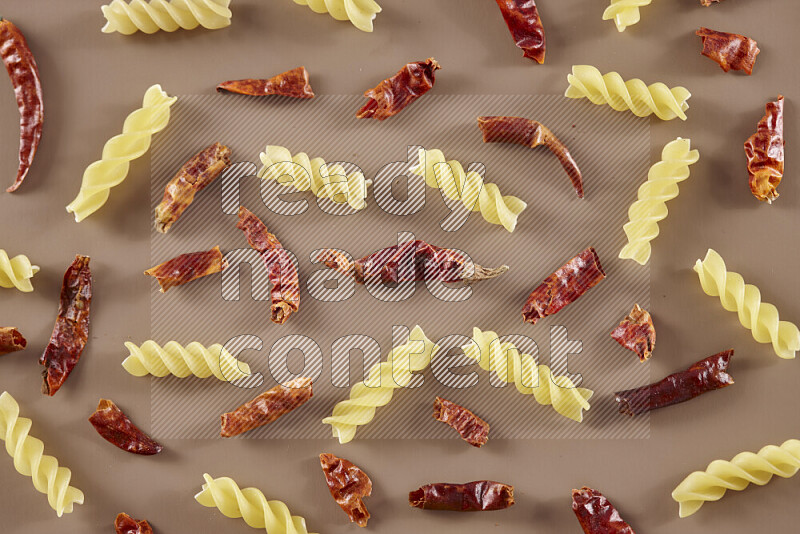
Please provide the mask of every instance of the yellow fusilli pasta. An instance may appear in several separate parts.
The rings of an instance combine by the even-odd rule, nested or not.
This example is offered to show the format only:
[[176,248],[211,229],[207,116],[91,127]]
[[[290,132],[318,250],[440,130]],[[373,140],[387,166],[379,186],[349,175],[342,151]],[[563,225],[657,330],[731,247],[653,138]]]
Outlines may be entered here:
[[569,86],[564,96],[570,98],[587,98],[596,105],[606,104],[618,111],[630,110],[639,117],[645,117],[654,114],[663,120],[671,120],[677,117],[686,120],[685,112],[689,107],[687,101],[692,94],[684,87],[671,88],[660,82],[647,86],[640,78],[624,81],[618,73],[614,72],[602,75],[598,69],[589,65],[579,65],[572,68],[572,74],[568,75]]
[[249,376],[251,372],[248,364],[236,359],[220,344],[213,344],[207,348],[196,342],[190,343],[184,347],[173,340],[162,347],[151,339],[139,346],[127,341],[125,345],[130,354],[122,363],[123,368],[129,373],[135,376],[153,375],[159,377],[173,375],[182,378],[192,375],[201,378],[207,378],[213,375],[220,380],[232,382]]
[[428,186],[439,189],[449,198],[453,200],[460,200],[466,208],[474,212],[478,210],[487,222],[504,226],[509,232],[514,232],[519,214],[527,207],[526,203],[517,197],[501,195],[496,184],[492,183],[484,183],[483,179],[479,173],[474,171],[466,172],[461,164],[456,160],[447,161],[441,150],[429,150],[419,149],[419,163],[411,169],[411,172],[424,178]]
[[639,7],[650,5],[653,0],[611,0],[611,4],[605,10],[603,16],[603,20],[614,20],[619,32],[623,32],[627,27],[636,24],[640,21],[640,16]]
[[709,249],[704,260],[697,260],[694,269],[698,275],[704,292],[708,295],[718,297],[726,310],[738,312],[740,323],[752,332],[754,339],[760,343],[772,343],[775,352],[780,358],[793,359],[797,350],[800,350],[800,331],[796,325],[790,322],[779,320],[779,313],[774,305],[762,302],[759,288],[746,283],[740,274],[727,271],[724,260],[715,250]]
[[157,83],[145,92],[142,108],[135,110],[125,120],[122,133],[108,140],[103,149],[101,160],[94,162],[88,166],[84,173],[79,193],[75,200],[67,206],[67,212],[73,213],[78,223],[99,209],[106,203],[111,188],[120,184],[127,176],[131,161],[140,157],[148,151],[152,136],[166,127],[170,117],[170,107],[178,98],[167,95]]
[[482,369],[492,372],[503,382],[513,383],[520,393],[533,396],[539,404],[552,406],[559,414],[579,422],[583,420],[583,411],[590,408],[589,400],[593,394],[592,390],[576,387],[567,376],[555,376],[546,365],[538,365],[531,355],[523,354],[510,342],[501,343],[497,334],[491,331],[483,331],[474,327],[472,342],[461,348],[466,356],[476,361]]
[[112,0],[110,4],[101,7],[102,12],[107,21],[102,29],[104,33],[118,32],[127,35],[140,31],[149,34],[162,30],[172,32],[180,28],[191,30],[199,26],[209,29],[218,29],[229,26],[231,22],[230,0],[131,0],[127,3],[123,0]]
[[374,419],[377,407],[385,406],[392,398],[394,390],[408,386],[413,377],[413,373],[421,371],[427,368],[439,347],[426,337],[421,327],[416,326],[411,332],[407,343],[393,349],[385,362],[376,364],[371,368],[367,379],[354,385],[350,392],[349,399],[336,404],[331,416],[324,418],[322,423],[331,425],[334,437],[338,438],[340,443],[347,443],[353,439],[359,426],[367,424]]
[[328,13],[335,19],[341,21],[350,20],[355,27],[364,32],[373,32],[373,22],[377,15],[382,9],[375,0],[293,0],[296,4],[307,6],[317,13]]
[[278,146],[268,146],[259,156],[263,165],[258,174],[259,178],[277,180],[285,186],[294,188],[299,191],[311,190],[314,195],[321,198],[328,198],[337,203],[346,203],[355,210],[363,209],[366,205],[367,188],[373,182],[365,179],[363,173],[356,171],[348,175],[341,165],[329,165],[321,158],[310,159],[306,153],[302,152],[292,156],[288,149]]
[[0,249],[0,287],[5,288],[16,288],[23,292],[31,292],[34,290],[30,279],[40,270],[38,266],[32,264],[26,255],[18,255],[10,259],[5,250]]
[[264,494],[256,488],[248,488],[240,489],[236,482],[228,477],[213,478],[208,474],[203,474],[205,482],[202,486],[202,491],[195,495],[195,500],[204,507],[216,507],[228,518],[242,518],[251,528],[264,529],[269,534],[308,534],[305,519],[291,514],[287,506],[283,502],[275,500],[267,500]]
[[642,265],[647,263],[651,255],[651,241],[659,235],[658,222],[666,218],[669,213],[665,203],[679,195],[678,183],[687,179],[690,175],[689,166],[699,161],[699,152],[691,149],[691,140],[679,138],[664,146],[661,160],[650,168],[647,181],[638,188],[638,200],[631,205],[628,212],[629,220],[623,228],[629,242],[620,252],[619,257],[623,259],[632,259]]
[[0,394],[0,438],[4,441],[7,452],[13,459],[15,469],[22,475],[31,477],[36,490],[47,495],[49,503],[60,518],[64,513],[72,513],[74,504],[83,504],[84,500],[83,492],[69,485],[71,474],[70,469],[58,465],[58,460],[51,456],[43,454],[44,448],[42,441],[29,435],[32,424],[30,419],[19,416],[19,406],[15,399],[6,391]]
[[716,460],[710,463],[705,471],[696,471],[687,476],[672,492],[672,498],[679,503],[679,516],[683,518],[693,514],[707,501],[716,501],[721,499],[727,490],[742,491],[750,484],[765,485],[776,475],[785,478],[790,478],[800,472],[800,441],[792,439],[785,442],[780,446],[769,445],[762,448],[758,453],[744,452],[738,454],[730,461]]

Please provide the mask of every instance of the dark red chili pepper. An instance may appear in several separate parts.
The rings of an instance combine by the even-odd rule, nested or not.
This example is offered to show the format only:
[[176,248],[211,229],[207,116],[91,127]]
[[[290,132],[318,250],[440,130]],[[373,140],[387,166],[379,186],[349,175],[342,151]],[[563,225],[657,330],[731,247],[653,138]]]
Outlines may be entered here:
[[216,88],[218,92],[230,92],[244,95],[257,96],[276,95],[307,99],[315,96],[309,81],[309,72],[302,66],[267,79],[245,79],[222,82]]
[[147,520],[137,520],[124,513],[120,513],[116,518],[114,525],[115,526],[116,534],[153,534],[153,530]]
[[19,164],[17,176],[13,185],[7,188],[6,192],[13,192],[21,185],[27,175],[37,150],[41,138],[44,118],[43,94],[37,65],[24,36],[10,20],[0,18],[0,55],[6,67],[14,89],[20,116],[20,131]]
[[585,534],[635,534],[632,528],[625,522],[612,504],[598,491],[584,486],[581,490],[572,490],[572,496],[573,502],[572,507]]
[[365,472],[348,460],[341,458],[329,453],[324,453],[319,455],[320,462],[328,487],[333,498],[345,512],[351,521],[362,527],[366,527],[370,514],[362,499],[371,495],[372,489],[372,483],[369,477]]
[[429,484],[409,493],[409,504],[413,507],[429,510],[458,511],[489,511],[505,509],[511,506],[515,503],[513,495],[514,487],[506,484],[484,480],[461,484],[439,483]]
[[469,410],[461,406],[437,396],[434,402],[433,418],[439,421],[446,423],[459,433],[463,440],[475,447],[480,447],[488,442],[489,424],[474,414]]
[[14,327],[0,327],[0,355],[2,355],[17,351],[22,350],[27,346],[27,342],[23,335]]
[[356,117],[360,119],[367,118],[373,118],[377,120],[385,120],[395,115],[433,88],[435,81],[435,71],[441,68],[438,62],[432,57],[424,61],[419,61],[407,64],[393,76],[384,80],[374,88],[365,91],[364,96],[370,100],[357,112]]
[[545,32],[538,11],[535,0],[496,0],[511,34],[518,48],[522,49],[525,57],[535,60],[540,65],[545,61],[546,45]]
[[221,415],[221,437],[232,437],[273,422],[309,401],[313,395],[312,379],[305,377],[299,377],[268,390],[230,412]]
[[183,254],[144,271],[145,275],[153,276],[158,282],[162,293],[175,286],[183,285],[199,278],[220,272],[228,266],[218,246],[208,251]]
[[102,437],[122,450],[135,454],[144,455],[154,455],[162,451],[162,446],[143,432],[117,407],[113,401],[106,399],[101,399],[96,410],[88,419],[95,429]]
[[702,27],[695,34],[701,37],[703,47],[702,54],[718,63],[725,72],[732,70],[740,70],[751,76],[756,61],[756,57],[760,51],[755,40],[738,34],[717,31]]
[[652,355],[654,349],[656,338],[655,328],[650,314],[636,303],[629,315],[612,331],[611,336],[614,339],[624,347],[634,352],[638,355],[641,362],[648,360]]
[[747,168],[749,175],[749,183],[752,193],[757,199],[770,203],[778,198],[777,188],[783,179],[785,160],[784,116],[784,97],[780,94],[776,101],[767,103],[765,116],[759,121],[756,132],[745,142],[744,147],[747,160]]

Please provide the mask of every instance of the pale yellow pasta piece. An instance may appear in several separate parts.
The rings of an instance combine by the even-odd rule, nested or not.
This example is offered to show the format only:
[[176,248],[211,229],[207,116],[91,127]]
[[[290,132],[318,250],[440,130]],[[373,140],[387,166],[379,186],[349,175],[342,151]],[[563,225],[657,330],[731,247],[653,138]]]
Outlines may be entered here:
[[636,24],[640,21],[640,15],[639,8],[651,4],[652,0],[611,0],[611,4],[606,9],[603,14],[603,20],[614,20],[619,32],[623,32],[627,27]]
[[213,344],[207,348],[196,342],[190,343],[184,347],[173,340],[162,347],[153,340],[148,340],[140,346],[130,342],[124,343],[130,354],[122,363],[123,368],[132,375],[139,377],[149,375],[160,377],[171,375],[183,378],[193,375],[200,378],[207,378],[213,375],[220,380],[232,382],[250,376],[251,372],[248,364],[234,358],[221,344]]
[[83,504],[84,500],[83,492],[69,485],[71,474],[70,469],[58,465],[58,459],[44,454],[44,446],[42,441],[29,435],[32,424],[30,419],[19,416],[19,406],[15,399],[6,391],[0,394],[0,437],[5,443],[6,450],[13,459],[15,469],[21,474],[32,478],[35,489],[47,495],[49,503],[60,518],[64,513],[72,513],[74,504]]
[[358,426],[365,425],[374,419],[377,407],[385,406],[392,398],[394,390],[408,386],[416,372],[422,371],[429,366],[439,347],[426,337],[421,327],[416,326],[411,332],[407,343],[393,349],[385,362],[376,364],[371,368],[367,379],[354,385],[350,392],[349,399],[336,404],[331,416],[324,418],[322,423],[331,425],[334,437],[338,438],[340,443],[347,443],[355,437]]
[[548,366],[538,364],[531,355],[521,353],[515,345],[509,342],[501,343],[497,334],[492,331],[482,331],[478,328],[473,328],[473,341],[462,348],[466,356],[476,361],[482,369],[493,373],[505,383],[513,383],[519,393],[532,395],[539,404],[552,406],[559,414],[579,422],[583,420],[583,411],[590,408],[589,400],[593,394],[592,390],[577,387],[567,376],[554,376]]
[[769,445],[762,448],[758,453],[744,452],[738,454],[730,461],[716,460],[710,463],[705,471],[696,471],[687,476],[672,492],[672,498],[679,503],[679,516],[683,518],[692,515],[707,501],[718,501],[723,497],[727,490],[742,491],[750,484],[765,485],[776,475],[787,479],[797,474],[800,469],[800,441],[792,439],[785,442],[780,446]]
[[153,135],[166,127],[170,117],[170,108],[178,98],[167,95],[158,84],[150,87],[145,94],[142,107],[131,113],[125,120],[122,133],[110,139],[104,146],[101,159],[89,165],[84,173],[79,193],[75,200],[67,206],[67,212],[74,213],[76,222],[81,221],[99,209],[106,203],[111,188],[120,184],[127,176],[131,161],[143,156],[149,149]]
[[796,325],[790,322],[779,320],[779,313],[774,305],[762,302],[759,288],[746,283],[740,274],[728,271],[722,258],[714,249],[709,249],[704,260],[697,260],[693,270],[698,274],[704,293],[719,298],[724,308],[729,311],[737,311],[741,325],[750,330],[755,340],[761,343],[772,343],[774,351],[780,357],[786,359],[794,359],[796,351],[800,349],[800,331]]
[[131,0],[127,3],[123,0],[112,0],[109,4],[101,7],[106,23],[102,29],[104,33],[118,32],[127,35],[140,31],[151,34],[160,30],[172,32],[180,28],[190,30],[201,26],[208,29],[219,29],[229,26],[231,22],[230,0]]
[[34,290],[30,279],[41,269],[37,266],[32,264],[26,255],[18,255],[10,259],[5,250],[0,249],[0,287],[5,288],[16,288],[20,291],[25,292],[31,292]]
[[526,203],[517,197],[501,195],[498,186],[493,183],[486,183],[477,171],[466,172],[461,164],[454,160],[447,161],[441,150],[419,150],[419,163],[411,169],[411,172],[424,178],[428,186],[439,189],[451,200],[460,200],[466,208],[474,212],[480,212],[486,221],[500,225],[510,232],[514,232],[519,214],[527,207]]
[[665,203],[679,195],[678,183],[687,179],[690,175],[689,166],[697,162],[700,156],[698,150],[691,150],[691,140],[679,138],[664,146],[661,160],[650,168],[647,181],[638,188],[638,200],[631,205],[628,212],[629,220],[623,228],[629,242],[621,251],[619,255],[620,259],[632,259],[642,265],[647,263],[651,255],[651,241],[659,235],[658,222],[666,218],[669,213]]
[[659,82],[648,86],[640,79],[623,80],[621,76],[615,72],[602,75],[598,69],[589,65],[578,65],[572,67],[572,74],[568,75],[569,86],[564,96],[570,98],[587,98],[596,105],[608,105],[617,111],[631,111],[639,117],[646,117],[652,114],[663,120],[671,120],[677,117],[687,120],[685,112],[689,107],[687,100],[691,97],[691,93],[684,87],[670,88]]
[[317,197],[330,199],[336,203],[346,203],[357,211],[366,207],[367,187],[372,184],[372,180],[365,180],[364,175],[358,171],[348,174],[341,165],[329,165],[321,158],[310,159],[306,153],[301,152],[293,156],[287,148],[276,146],[268,146],[259,156],[263,165],[258,174],[259,178],[275,180],[287,187],[292,187],[299,191],[310,191]]
[[349,20],[358,29],[365,32],[373,32],[373,22],[377,15],[382,9],[375,0],[293,0],[296,4],[307,6],[317,13],[328,13],[335,19],[341,21]]
[[207,474],[203,474],[205,482],[202,486],[202,491],[195,495],[195,500],[204,507],[216,507],[228,518],[241,518],[252,528],[263,529],[269,534],[308,534],[305,519],[291,514],[287,506],[283,502],[275,500],[267,500],[264,494],[256,488],[247,488],[241,489],[233,479],[226,477],[214,478]]

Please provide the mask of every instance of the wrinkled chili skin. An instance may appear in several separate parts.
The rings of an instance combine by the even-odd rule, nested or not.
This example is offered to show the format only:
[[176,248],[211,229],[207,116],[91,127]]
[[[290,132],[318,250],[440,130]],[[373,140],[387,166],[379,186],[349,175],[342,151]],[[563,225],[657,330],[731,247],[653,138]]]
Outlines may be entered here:
[[221,415],[221,437],[232,437],[272,422],[308,402],[313,397],[312,382],[310,378],[301,377],[273,388],[263,393],[232,411]]
[[542,318],[556,313],[569,304],[573,302],[605,278],[605,273],[602,268],[598,255],[593,247],[589,247],[568,262],[552,274],[530,294],[522,310],[523,321],[534,324]]
[[153,534],[153,530],[147,520],[137,520],[124,513],[120,513],[116,518],[114,525],[115,527],[116,534]]
[[219,84],[216,89],[219,92],[228,92],[252,96],[260,96],[275,95],[306,99],[316,97],[309,82],[309,74],[303,65],[268,79],[247,79],[227,81]]
[[437,396],[434,402],[433,416],[436,420],[447,424],[457,431],[464,441],[475,447],[479,448],[487,443],[490,427],[488,423],[477,416],[467,409],[450,401],[441,398]]
[[731,349],[714,355],[695,363],[688,369],[668,376],[659,382],[638,388],[615,393],[615,399],[619,405],[619,413],[631,416],[638,415],[653,410],[687,401],[705,393],[732,385],[735,379],[726,372],[734,351]]
[[25,349],[27,345],[27,341],[21,333],[14,327],[0,327],[0,355],[2,355]]
[[88,419],[100,436],[124,451],[140,455],[154,455],[160,453],[163,447],[138,428],[116,405],[113,401],[106,399],[101,399],[96,410]]
[[742,35],[717,31],[702,27],[695,34],[701,37],[703,47],[702,54],[718,63],[725,72],[732,70],[740,70],[751,76],[757,56],[760,52],[756,41]]
[[324,453],[319,455],[320,462],[328,487],[333,498],[348,516],[351,522],[355,523],[360,527],[366,527],[370,515],[362,499],[371,495],[372,489],[372,483],[368,475],[362,470],[349,461],[329,453]]
[[623,347],[636,353],[642,363],[647,360],[652,356],[656,339],[656,333],[652,318],[648,312],[640,307],[637,303],[633,308],[629,315],[612,331],[611,336],[614,339]]
[[572,490],[572,508],[585,534],[635,534],[632,528],[625,522],[612,504],[598,491],[584,486],[579,490]]
[[366,91],[363,96],[370,100],[357,112],[356,117],[360,119],[367,118],[373,118],[382,121],[395,115],[433,88],[435,81],[435,71],[441,68],[438,62],[432,57],[426,60],[407,64],[395,75],[383,81],[376,87]]
[[15,183],[5,190],[12,193],[17,190],[25,179],[32,164],[41,139],[44,119],[44,108],[42,87],[37,64],[24,36],[10,20],[0,18],[0,54],[7,70],[13,86],[20,115],[19,165]]
[[90,257],[77,255],[75,259],[65,273],[62,286],[58,315],[49,343],[39,360],[40,365],[44,365],[42,393],[52,396],[59,390],[79,360],[88,339],[90,319],[90,307],[92,296],[92,279],[89,265]]
[[500,116],[483,116],[478,118],[478,124],[483,136],[483,143],[501,142],[517,144],[531,148],[544,145],[556,156],[567,174],[579,198],[584,198],[582,174],[573,157],[567,148],[547,127],[536,121],[520,117]]
[[766,114],[758,123],[757,132],[745,142],[744,148],[747,159],[747,167],[749,175],[749,183],[752,194],[758,199],[770,203],[778,198],[777,187],[781,182],[784,172],[785,147],[784,130],[784,97],[779,95],[777,101],[766,104]]
[[439,483],[429,484],[409,493],[409,502],[410,506],[427,510],[454,511],[462,512],[475,511],[490,511],[506,509],[514,504],[513,486],[491,481],[484,480],[461,484]]
[[183,254],[144,271],[145,275],[153,276],[158,282],[162,293],[168,291],[171,287],[183,285],[199,278],[220,272],[228,266],[218,246],[208,251]]
[[544,63],[546,51],[546,42],[544,28],[536,5],[535,0],[496,0],[517,47],[523,50],[524,56],[533,60],[540,64]]

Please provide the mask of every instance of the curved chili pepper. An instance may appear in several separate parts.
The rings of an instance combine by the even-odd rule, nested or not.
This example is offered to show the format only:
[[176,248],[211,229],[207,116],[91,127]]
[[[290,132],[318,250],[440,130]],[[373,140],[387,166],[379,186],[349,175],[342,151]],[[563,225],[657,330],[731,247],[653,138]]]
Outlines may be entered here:
[[24,36],[10,20],[0,18],[0,53],[13,85],[20,115],[20,137],[18,173],[14,184],[7,188],[6,192],[14,192],[23,182],[33,161],[41,138],[44,116],[42,87],[37,65]]
[[160,453],[163,447],[143,432],[118,408],[114,402],[108,399],[100,399],[97,409],[88,419],[100,436],[124,451],[141,455],[152,455]]

